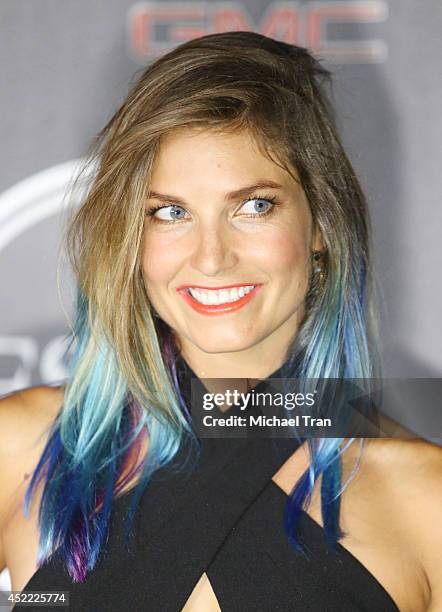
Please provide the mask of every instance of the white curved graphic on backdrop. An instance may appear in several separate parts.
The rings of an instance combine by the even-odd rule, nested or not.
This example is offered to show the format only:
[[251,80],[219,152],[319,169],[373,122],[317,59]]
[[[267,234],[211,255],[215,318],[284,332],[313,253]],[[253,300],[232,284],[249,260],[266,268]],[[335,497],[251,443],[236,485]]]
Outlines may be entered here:
[[[39,172],[19,182],[0,194],[0,252],[25,232],[41,221],[60,213],[69,206],[77,206],[85,194],[93,166],[89,167],[73,190],[74,181],[84,164],[84,159],[75,159],[54,166]],[[18,361],[18,365],[12,375],[7,377],[0,375],[0,395],[18,389],[31,386],[32,372],[39,367],[40,378],[48,383],[65,378],[66,374],[62,361],[64,335],[55,337],[40,351],[37,340],[32,335],[2,334],[0,338],[0,356],[6,356]]]
[[17,237],[35,224],[55,214],[72,202],[67,196],[72,183],[83,163],[83,159],[75,159],[52,167],[37,173],[23,180],[0,194],[0,251],[13,241]]

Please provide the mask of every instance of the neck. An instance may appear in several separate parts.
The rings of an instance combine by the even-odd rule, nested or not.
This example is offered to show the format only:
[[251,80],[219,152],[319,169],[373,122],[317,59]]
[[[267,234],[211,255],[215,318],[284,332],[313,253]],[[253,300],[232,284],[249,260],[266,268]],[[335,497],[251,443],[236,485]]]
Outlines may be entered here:
[[260,344],[241,351],[221,353],[208,353],[184,342],[181,346],[181,356],[199,378],[239,378],[264,379],[268,377],[281,367],[286,360],[289,343],[285,343],[278,348],[272,347],[266,347]]

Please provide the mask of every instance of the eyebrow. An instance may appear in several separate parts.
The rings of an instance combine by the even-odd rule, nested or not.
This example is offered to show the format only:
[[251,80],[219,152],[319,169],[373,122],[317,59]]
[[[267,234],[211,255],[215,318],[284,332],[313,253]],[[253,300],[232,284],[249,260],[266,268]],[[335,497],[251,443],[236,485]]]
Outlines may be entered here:
[[[226,193],[224,198],[225,202],[229,202],[248,197],[259,189],[283,189],[283,186],[271,180],[264,181],[260,181],[254,184]],[[161,193],[156,191],[150,191],[148,195],[149,199],[158,199],[176,203],[185,206],[188,204],[183,199],[173,195]]]

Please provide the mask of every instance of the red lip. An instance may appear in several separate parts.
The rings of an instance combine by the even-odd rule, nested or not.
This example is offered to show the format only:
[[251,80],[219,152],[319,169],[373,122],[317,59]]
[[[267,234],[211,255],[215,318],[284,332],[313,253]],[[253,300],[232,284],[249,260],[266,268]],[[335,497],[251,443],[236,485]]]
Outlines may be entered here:
[[[256,285],[254,289],[237,301],[218,305],[205,305],[195,300],[187,290],[187,286],[177,289],[178,292],[189,305],[196,311],[201,314],[210,315],[215,315],[233,312],[241,308],[251,301],[256,293],[263,285]],[[245,286],[243,285],[232,285],[232,287],[241,286]],[[199,288],[199,286],[190,286],[192,287]],[[224,288],[229,288],[225,286]]]

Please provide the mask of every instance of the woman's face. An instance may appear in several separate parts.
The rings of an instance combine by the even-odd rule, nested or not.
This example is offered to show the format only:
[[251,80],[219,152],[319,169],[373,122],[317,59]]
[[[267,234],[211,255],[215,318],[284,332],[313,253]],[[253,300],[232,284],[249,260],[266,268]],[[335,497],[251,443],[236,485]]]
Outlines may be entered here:
[[285,350],[295,334],[303,314],[303,307],[311,269],[311,251],[321,248],[319,236],[313,236],[312,219],[308,203],[299,183],[259,151],[249,133],[221,134],[216,132],[187,129],[172,133],[163,139],[153,170],[150,199],[146,202],[144,245],[142,265],[147,294],[158,315],[175,331],[184,354],[221,353],[256,350],[264,359],[275,351]]

